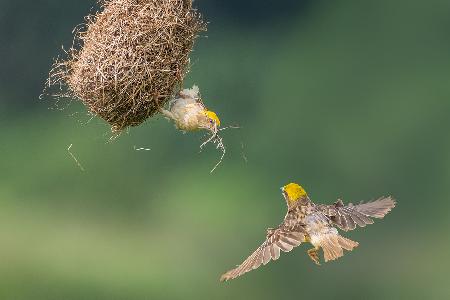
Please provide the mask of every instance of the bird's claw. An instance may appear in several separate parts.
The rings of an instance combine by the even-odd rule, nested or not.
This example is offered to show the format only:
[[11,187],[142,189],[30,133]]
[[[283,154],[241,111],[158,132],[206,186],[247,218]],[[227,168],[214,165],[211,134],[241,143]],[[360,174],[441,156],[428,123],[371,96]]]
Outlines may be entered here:
[[309,256],[314,262],[315,264],[320,266],[321,265],[319,260],[318,249],[319,248],[313,248],[307,251],[307,252]]

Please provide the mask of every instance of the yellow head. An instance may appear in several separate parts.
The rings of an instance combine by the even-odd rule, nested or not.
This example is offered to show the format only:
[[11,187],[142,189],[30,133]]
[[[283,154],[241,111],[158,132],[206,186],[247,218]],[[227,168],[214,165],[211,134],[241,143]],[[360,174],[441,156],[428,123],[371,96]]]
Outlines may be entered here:
[[281,188],[283,195],[288,203],[289,206],[294,204],[299,200],[308,196],[305,190],[299,185],[295,183],[290,183]]
[[211,124],[212,125],[216,125],[218,128],[220,125],[220,120],[215,112],[211,111],[205,111],[204,113],[205,115],[208,119]]

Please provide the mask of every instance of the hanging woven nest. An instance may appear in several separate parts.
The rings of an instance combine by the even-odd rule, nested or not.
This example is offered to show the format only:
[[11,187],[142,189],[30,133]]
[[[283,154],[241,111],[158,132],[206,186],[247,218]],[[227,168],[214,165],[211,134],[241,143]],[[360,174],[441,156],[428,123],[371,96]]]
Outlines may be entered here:
[[49,87],[56,86],[63,91],[57,95],[79,99],[91,113],[99,116],[112,125],[113,131],[119,131],[130,126],[137,126],[156,113],[163,106],[181,89],[183,79],[189,68],[189,56],[199,32],[206,30],[206,25],[197,11],[192,8],[192,0],[104,0],[100,2],[101,11],[86,18],[84,29],[76,31],[74,44],[68,52],[65,60],[57,60],[52,69],[47,83]]

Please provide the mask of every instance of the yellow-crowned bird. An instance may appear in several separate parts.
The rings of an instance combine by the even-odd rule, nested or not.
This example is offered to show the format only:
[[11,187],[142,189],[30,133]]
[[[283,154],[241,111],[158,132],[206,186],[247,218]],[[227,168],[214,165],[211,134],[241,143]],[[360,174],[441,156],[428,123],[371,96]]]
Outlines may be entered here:
[[173,120],[177,128],[184,131],[194,131],[202,129],[205,129],[216,134],[218,129],[220,126],[220,120],[215,112],[207,110],[200,97],[198,87],[194,85],[191,89],[185,89],[179,92],[178,97],[170,101],[168,110],[160,107],[160,112],[169,119]]
[[282,223],[276,228],[268,228],[265,242],[240,265],[221,276],[221,281],[230,280],[279,258],[281,251],[288,252],[303,242],[311,243],[314,247],[307,252],[309,256],[316,264],[320,266],[318,251],[323,250],[325,262],[336,259],[344,255],[344,250],[350,251],[359,244],[340,235],[336,227],[344,231],[354,230],[357,226],[363,227],[374,222],[371,218],[383,218],[396,204],[392,197],[383,197],[371,202],[354,205],[350,203],[346,205],[340,200],[331,205],[318,205],[312,202],[303,188],[294,182],[280,188],[286,201],[288,211]]

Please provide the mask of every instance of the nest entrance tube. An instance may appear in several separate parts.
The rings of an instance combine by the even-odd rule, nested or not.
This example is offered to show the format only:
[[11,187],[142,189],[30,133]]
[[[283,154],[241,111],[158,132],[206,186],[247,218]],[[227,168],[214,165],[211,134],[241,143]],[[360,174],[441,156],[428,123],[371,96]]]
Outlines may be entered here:
[[199,32],[206,30],[206,25],[197,11],[192,8],[192,0],[100,0],[101,11],[86,18],[85,29],[76,33],[74,44],[68,52],[68,57],[64,60],[56,61],[51,71],[47,84],[49,86],[60,86],[64,90],[60,96],[76,98],[85,104],[90,113],[97,115],[112,125],[113,131],[120,131],[130,126],[137,126],[156,113],[180,89],[189,66],[189,56]]

